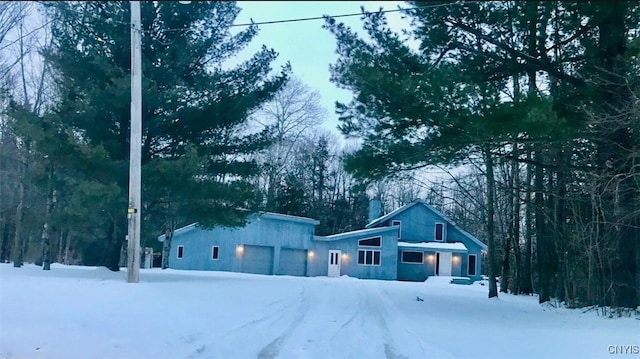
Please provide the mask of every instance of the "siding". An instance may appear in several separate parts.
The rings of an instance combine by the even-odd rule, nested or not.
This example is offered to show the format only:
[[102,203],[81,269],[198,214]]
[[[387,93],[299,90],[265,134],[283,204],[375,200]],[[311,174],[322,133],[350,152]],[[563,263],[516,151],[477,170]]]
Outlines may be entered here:
[[[319,237],[315,242],[314,257],[309,259],[309,276],[326,276],[328,269],[328,254],[329,250],[340,250],[342,254],[341,259],[341,275],[366,279],[372,279],[397,280],[397,231],[394,229],[386,229],[373,233],[356,234],[338,239],[332,240],[327,238]],[[358,249],[381,250],[380,265],[362,265],[358,264]],[[373,247],[358,247],[358,240],[381,236],[381,247],[377,248]]]
[[[171,249],[169,263],[170,268],[196,270],[235,271],[239,273],[242,269],[242,253],[237,252],[236,248],[240,245],[248,245],[273,247],[273,256],[272,273],[278,273],[280,253],[281,247],[297,249],[310,249],[315,227],[313,223],[294,221],[276,218],[267,218],[253,215],[246,227],[238,228],[219,227],[208,230],[197,227],[175,234],[171,244]],[[211,260],[211,246],[219,246],[219,260]],[[180,245],[184,246],[184,255],[183,259],[177,259],[177,247]]]

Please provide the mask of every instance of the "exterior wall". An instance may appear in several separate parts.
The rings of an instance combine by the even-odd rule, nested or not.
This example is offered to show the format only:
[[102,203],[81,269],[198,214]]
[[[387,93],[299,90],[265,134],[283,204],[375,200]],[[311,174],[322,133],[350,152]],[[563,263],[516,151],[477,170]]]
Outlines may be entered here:
[[[345,275],[365,279],[372,279],[397,280],[397,231],[392,229],[374,233],[364,233],[333,240],[321,237],[314,241],[314,254],[308,263],[308,276],[326,276],[328,271],[328,256],[329,250],[341,250],[341,275]],[[380,265],[362,265],[358,264],[358,249],[379,249],[381,253]],[[381,247],[358,247],[358,240],[381,236]]]
[[[476,254],[476,275],[470,277],[475,280],[480,279],[482,264],[482,246],[469,238],[467,234],[457,228],[427,206],[418,203],[377,225],[377,229],[350,232],[338,235],[323,237],[314,237],[315,224],[311,220],[279,215],[254,215],[244,228],[217,228],[206,230],[196,227],[189,227],[175,234],[171,246],[169,266],[175,269],[228,271],[250,271],[259,264],[243,263],[245,254],[237,248],[247,246],[264,246],[270,249],[261,252],[258,248],[246,247],[254,253],[269,253],[272,264],[270,273],[277,274],[316,276],[326,276],[328,271],[329,250],[341,250],[341,274],[364,279],[406,280],[423,281],[428,277],[435,274],[435,260],[428,257],[437,251],[423,248],[398,247],[397,227],[391,227],[394,220],[401,220],[402,242],[434,242],[435,223],[444,223],[444,242],[461,242],[468,248],[468,253],[452,252],[461,259],[452,263],[452,276],[468,276],[468,254]],[[381,250],[380,265],[358,265],[358,249]],[[401,263],[401,254],[403,250],[423,252],[423,263]],[[381,247],[358,247],[358,240],[381,236]],[[218,259],[212,259],[212,246],[218,246]],[[183,246],[184,255],[182,259],[177,258],[178,246]]]
[[[434,275],[435,271],[435,260],[429,260],[429,255],[433,255],[435,252],[425,252],[419,249],[403,248],[398,248],[398,272],[397,276],[399,280],[420,281],[426,280],[428,276]],[[402,251],[421,252],[423,255],[423,263],[402,263]]]
[[[466,235],[447,220],[423,205],[417,204],[396,215],[382,223],[378,226],[391,226],[394,220],[399,220],[402,222],[401,229],[402,241],[409,242],[430,242],[435,241],[435,223],[444,223],[444,242],[461,242],[468,248],[468,253],[462,254],[459,263],[452,263],[452,276],[468,276],[468,254],[476,254],[476,276],[469,276],[475,280],[480,279],[482,264],[482,247],[477,243],[466,236]],[[425,280],[427,275],[433,275],[434,271],[434,265],[429,266],[423,263],[424,268],[420,268],[420,266],[415,264],[405,264],[401,263],[401,252],[404,248],[398,248],[398,278],[416,278],[411,280],[416,280],[421,281]]]
[[446,221],[423,205],[417,204],[382,223],[381,226],[391,226],[394,219],[402,221],[401,228],[402,241],[413,242],[421,242],[434,241],[435,229],[435,222],[445,223],[445,231],[444,235],[445,241],[449,232]]
[[[435,259],[436,251],[429,250],[427,251],[418,248],[414,249],[409,247],[401,248],[398,249],[398,274],[397,276],[399,280],[418,281],[423,281],[427,279],[427,277],[435,275]],[[451,276],[467,276],[463,269],[466,266],[467,254],[459,252],[452,252],[452,259],[457,256],[458,260],[452,260],[451,269]],[[423,256],[423,263],[402,263],[402,251],[421,252]]]
[[[196,227],[175,234],[171,244],[169,264],[170,268],[179,269],[227,271],[241,271],[242,265],[242,253],[236,250],[238,245],[248,245],[269,246],[274,248],[273,265],[273,273],[279,273],[280,250],[282,247],[296,249],[309,249],[314,232],[314,224],[273,218],[266,218],[261,216],[252,218],[244,228],[230,228],[222,227],[206,230]],[[219,256],[218,260],[212,260],[212,246],[219,246]],[[180,245],[184,246],[184,254],[182,259],[177,259],[177,249]]]

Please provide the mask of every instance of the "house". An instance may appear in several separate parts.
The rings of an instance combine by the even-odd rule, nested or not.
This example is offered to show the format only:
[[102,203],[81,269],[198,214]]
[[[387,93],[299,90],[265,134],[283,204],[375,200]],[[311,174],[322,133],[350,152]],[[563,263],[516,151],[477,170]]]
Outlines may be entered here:
[[[220,227],[208,230],[203,229],[194,224],[176,230],[172,239],[169,263],[169,267],[176,269],[229,271],[271,275],[320,276],[346,276],[368,279],[423,281],[430,276],[455,276],[479,279],[481,264],[486,245],[457,225],[424,201],[417,200],[380,217],[380,201],[375,199],[370,201],[369,222],[364,229],[326,236],[314,236],[314,230],[319,221],[309,218],[265,212],[250,215],[247,226],[240,228],[228,228]],[[157,239],[164,241],[164,234]]]

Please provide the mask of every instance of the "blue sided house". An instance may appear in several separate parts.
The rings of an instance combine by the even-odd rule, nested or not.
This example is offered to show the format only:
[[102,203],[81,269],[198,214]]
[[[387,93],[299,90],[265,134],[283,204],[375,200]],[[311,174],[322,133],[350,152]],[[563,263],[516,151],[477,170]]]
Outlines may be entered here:
[[[370,201],[369,222],[364,229],[326,236],[314,236],[315,226],[320,223],[315,219],[274,213],[262,212],[251,215],[246,226],[239,228],[220,227],[208,230],[200,228],[195,223],[179,229],[174,232],[170,250],[169,267],[174,269],[228,271],[273,275],[314,276],[347,276],[368,279],[423,281],[430,276],[443,276],[466,277],[475,280],[480,278],[482,257],[488,247],[472,235],[462,229],[434,208],[422,200],[417,200],[380,217],[380,201],[375,199]],[[166,236],[162,235],[158,239],[163,242]]]

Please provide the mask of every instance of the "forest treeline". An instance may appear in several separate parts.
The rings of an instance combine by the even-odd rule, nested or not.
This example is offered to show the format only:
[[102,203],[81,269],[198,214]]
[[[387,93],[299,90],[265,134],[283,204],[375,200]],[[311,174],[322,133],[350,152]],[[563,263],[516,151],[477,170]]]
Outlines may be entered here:
[[[242,3],[198,1],[186,6],[175,2],[142,2],[143,46],[143,213],[142,245],[161,250],[155,238],[195,221],[206,227],[243,225],[249,213],[262,210],[319,218],[317,234],[325,235],[364,227],[369,197],[380,197],[387,212],[418,198],[426,200],[490,246],[484,271],[489,277],[489,298],[501,292],[539,296],[540,303],[556,299],[570,306],[638,308],[640,298],[640,142],[639,4],[632,2],[501,1],[497,2],[453,1],[407,2],[404,12],[410,24],[401,32],[393,31],[383,12],[362,13],[363,34],[328,16],[322,26],[336,38],[338,59],[330,67],[330,81],[354,95],[349,103],[336,103],[340,130],[349,145],[321,126],[328,112],[318,102],[318,93],[296,78],[290,65],[272,69],[277,53],[265,46],[244,62],[232,61],[260,31],[256,25],[230,31]],[[102,265],[117,271],[125,256],[130,100],[129,6],[127,2],[0,2],[0,58],[2,115],[0,125],[0,260],[19,266],[24,262]]]

